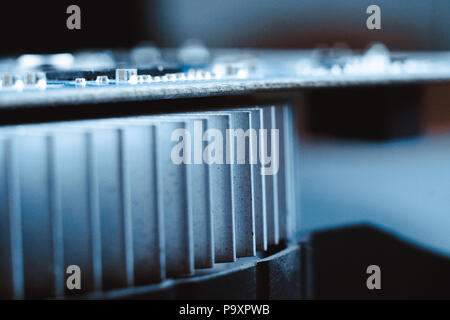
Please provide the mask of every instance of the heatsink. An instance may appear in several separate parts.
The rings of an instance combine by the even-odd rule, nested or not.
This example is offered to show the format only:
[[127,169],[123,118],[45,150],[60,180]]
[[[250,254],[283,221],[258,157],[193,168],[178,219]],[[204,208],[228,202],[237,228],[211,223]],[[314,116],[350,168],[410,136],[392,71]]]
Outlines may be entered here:
[[[169,279],[195,276],[197,269],[213,269],[219,263],[236,263],[240,258],[262,256],[279,245],[293,242],[297,228],[294,196],[293,121],[291,106],[282,104],[163,115],[151,115],[93,120],[84,120],[38,124],[5,126],[0,129],[0,266],[0,298],[47,298],[89,294],[164,282]],[[66,268],[71,265],[79,266],[81,271],[81,290],[68,290]],[[274,154],[278,150],[278,169],[272,174],[262,174],[269,164],[261,161],[262,150],[275,161]],[[229,155],[227,142],[239,143],[239,137],[229,135],[239,129],[250,134],[244,136],[244,147],[239,146]],[[217,155],[221,148],[211,149],[211,142],[219,146],[219,141],[208,134],[208,128],[210,133],[221,134],[224,154],[223,162],[210,160]],[[181,141],[175,132],[188,132],[192,139],[184,142],[183,154],[173,150]],[[192,162],[174,163],[174,155]],[[277,130],[279,139],[271,139],[271,130]],[[268,131],[265,141],[260,135]],[[244,155],[244,163],[238,161]]]

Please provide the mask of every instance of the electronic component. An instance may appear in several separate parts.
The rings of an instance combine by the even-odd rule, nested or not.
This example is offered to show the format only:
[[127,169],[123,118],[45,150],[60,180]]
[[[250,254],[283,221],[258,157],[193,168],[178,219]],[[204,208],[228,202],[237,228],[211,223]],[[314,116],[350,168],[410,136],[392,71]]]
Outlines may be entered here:
[[[415,85],[430,81],[450,81],[450,61],[447,53],[390,53],[384,46],[376,45],[363,53],[340,49],[297,51],[215,50],[191,41],[179,49],[159,49],[148,44],[126,51],[85,52],[48,55],[23,55],[18,59],[0,59],[0,111],[4,125],[0,128],[0,268],[1,296],[6,298],[115,297],[127,296],[138,287],[153,297],[162,297],[168,292],[178,297],[190,297],[186,292],[197,292],[196,296],[205,297],[216,288],[212,284],[208,290],[188,290],[204,281],[227,283],[228,276],[238,276],[236,296],[256,297],[254,288],[263,286],[257,297],[283,297],[284,289],[296,297],[300,296],[299,277],[310,270],[298,270],[305,259],[298,243],[303,230],[295,195],[294,105],[307,96],[318,112],[328,97],[353,110],[361,110],[359,102],[344,103],[348,96],[341,92],[374,92],[360,87],[372,86],[379,93],[381,87],[400,83],[415,91]],[[65,286],[65,267],[77,264],[83,271],[82,291],[70,291]],[[388,91],[389,101],[398,104],[393,92],[404,94],[399,85]],[[341,111],[330,103],[330,120],[333,124]],[[386,104],[383,109],[374,104],[372,112],[401,110]],[[318,128],[326,132],[329,127],[320,117]],[[282,279],[272,273],[281,268],[287,277]],[[296,91],[313,88],[317,90],[304,96]],[[246,291],[239,287],[242,273],[242,283],[251,283]],[[332,90],[326,97],[317,88]],[[419,96],[408,94],[413,101]]]
[[[288,106],[268,106],[255,108],[178,114],[163,116],[147,116],[6,127],[0,130],[2,144],[0,170],[11,176],[0,180],[1,197],[13,204],[20,191],[19,209],[7,208],[0,212],[0,217],[9,230],[19,230],[18,222],[8,217],[20,215],[25,227],[14,239],[0,243],[6,252],[20,244],[25,249],[18,259],[27,264],[13,270],[14,255],[1,260],[2,270],[8,270],[10,291],[1,290],[2,297],[47,297],[64,295],[64,282],[58,266],[69,264],[79,265],[83,271],[82,294],[159,282],[166,279],[193,274],[197,268],[216,268],[214,263],[235,262],[237,258],[257,256],[256,249],[264,251],[281,242],[287,242],[293,236],[292,187],[292,162],[287,152],[277,155],[278,142],[265,136],[274,137],[273,129],[279,131],[280,146],[288,143],[292,136],[292,117]],[[172,158],[181,140],[185,144],[182,164]],[[17,164],[17,171],[11,171],[12,156],[21,159]],[[187,132],[183,139],[174,141],[175,132]],[[75,253],[81,242],[86,250]],[[39,279],[32,276],[37,270],[43,274]],[[31,244],[33,237],[41,237],[39,243]],[[276,172],[263,174],[272,165]],[[18,189],[12,188],[8,181],[15,181]],[[40,171],[30,180],[31,171]],[[245,132],[255,130],[246,139]],[[75,180],[78,189],[71,192]],[[223,139],[219,147],[218,133]],[[24,270],[15,278],[12,274]]]

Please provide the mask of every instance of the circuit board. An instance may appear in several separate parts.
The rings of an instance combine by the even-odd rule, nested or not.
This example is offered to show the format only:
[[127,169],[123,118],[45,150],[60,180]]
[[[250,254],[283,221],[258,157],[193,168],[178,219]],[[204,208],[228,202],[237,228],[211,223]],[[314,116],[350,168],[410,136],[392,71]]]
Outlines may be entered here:
[[253,50],[209,49],[198,43],[192,43],[179,49],[161,49],[151,46],[141,46],[128,51],[90,51],[44,55],[24,55],[0,60],[0,106],[7,107],[89,103],[135,100],[151,100],[173,98],[215,96],[285,89],[381,84],[412,83],[435,81],[445,81],[450,79],[450,54],[445,52],[389,52],[382,44],[375,44],[363,53],[340,48],[309,50]]

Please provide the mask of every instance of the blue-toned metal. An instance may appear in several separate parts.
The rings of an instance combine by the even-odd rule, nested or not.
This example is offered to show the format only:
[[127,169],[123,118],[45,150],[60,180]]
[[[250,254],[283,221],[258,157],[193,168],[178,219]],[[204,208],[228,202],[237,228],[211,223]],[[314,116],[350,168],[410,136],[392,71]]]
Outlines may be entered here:
[[[283,191],[287,209],[289,200],[288,166],[273,176],[261,174],[261,162],[251,157],[261,146],[259,128],[285,127],[291,118],[283,113],[287,107],[272,107],[235,109],[156,116],[144,116],[3,127],[0,131],[0,191],[1,249],[0,275],[6,285],[2,287],[1,297],[18,298],[60,297],[73,294],[65,285],[65,270],[70,265],[78,265],[83,273],[81,294],[162,282],[169,278],[194,274],[198,268],[210,268],[221,262],[234,262],[239,257],[256,256],[256,250],[265,251],[276,241],[268,242],[264,235],[277,234],[277,225],[289,224],[289,210],[276,208],[277,189],[273,187],[275,180],[286,185]],[[181,141],[174,133],[178,129],[185,129],[188,133],[191,162],[176,164],[172,158],[173,147]],[[223,162],[208,164],[207,147],[218,137],[210,136],[210,129],[216,129],[222,138]],[[280,144],[288,144],[289,129],[284,129]],[[270,224],[264,222],[268,204],[272,209]],[[282,163],[287,164],[286,151],[280,147]],[[275,117],[278,113],[285,120],[276,122]],[[273,177],[281,174],[285,175],[277,180]],[[250,129],[255,129],[256,137],[251,133]]]
[[[209,192],[210,208],[213,220],[214,262],[232,262],[236,260],[235,217],[232,205],[232,182],[231,167],[224,161],[222,165],[214,162],[208,165],[209,169]],[[193,117],[207,118],[208,129],[213,129],[220,133],[222,138],[226,138],[226,130],[231,128],[231,123],[230,115],[222,112],[203,112],[191,114]],[[213,137],[206,132],[204,137],[207,143],[214,141]],[[210,160],[207,155],[205,158]]]
[[[267,220],[267,225],[268,245],[275,245],[279,243],[279,219],[278,196],[278,179],[277,175],[264,175],[264,186],[265,184],[264,200],[266,208]],[[263,107],[263,113],[264,129],[266,129],[265,142],[259,144],[264,147],[261,152],[268,155],[272,154],[273,148],[271,138],[271,130],[276,129],[275,112],[275,107],[271,106],[272,107]],[[267,151],[265,148],[267,146]]]
[[3,285],[0,295],[5,298],[11,298],[20,299],[24,297],[23,251],[22,246],[21,218],[20,209],[18,170],[17,161],[17,154],[15,146],[12,140],[8,139],[1,139],[0,142],[0,238],[0,281]]
[[[256,250],[263,251],[267,251],[267,216],[265,203],[263,201],[265,189],[265,181],[264,176],[261,175],[261,164],[258,154],[260,146],[258,146],[259,142],[260,129],[263,129],[264,124],[263,115],[263,109],[258,107],[253,108],[245,108],[239,110],[244,110],[250,112],[250,128],[254,129],[256,133],[256,141],[251,142],[250,148],[256,148],[256,159],[251,160],[252,188],[252,195],[254,216],[255,232],[255,238]],[[250,142],[252,138],[250,137]]]
[[[192,212],[193,226],[194,257],[196,268],[208,268],[213,266],[214,262],[213,220],[213,216],[210,208],[209,189],[209,167],[200,159],[196,159],[195,150],[199,149],[201,158],[204,147],[207,144],[203,140],[203,130],[207,130],[207,120],[191,114],[187,113],[182,115],[176,114],[168,116],[138,117],[125,120],[105,120],[106,123],[113,121],[121,124],[125,131],[130,130],[126,127],[145,123],[150,121],[185,121],[186,129],[190,137],[184,137],[182,142],[190,144],[190,157],[191,161],[190,165],[186,165],[187,173],[187,180],[189,205]],[[200,198],[199,195],[206,195]],[[189,139],[189,141],[183,141]]]

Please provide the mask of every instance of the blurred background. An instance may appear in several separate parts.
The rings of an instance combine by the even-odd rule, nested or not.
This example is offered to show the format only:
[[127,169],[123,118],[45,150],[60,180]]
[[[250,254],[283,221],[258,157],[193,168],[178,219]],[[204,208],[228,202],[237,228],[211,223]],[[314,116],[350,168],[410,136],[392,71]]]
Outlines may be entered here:
[[[331,45],[337,42],[344,42],[353,48],[363,48],[373,41],[381,41],[393,49],[450,49],[450,6],[446,0],[325,0],[227,0],[212,1],[204,0],[186,1],[182,0],[154,1],[155,21],[148,20],[148,30],[156,31],[153,35],[155,40],[164,45],[175,46],[186,37],[196,37],[215,47],[232,47],[307,48]],[[367,17],[366,8],[373,3],[381,7],[382,31],[373,32],[366,29],[365,24]]]
[[[0,17],[1,54],[27,52],[55,52],[85,48],[128,47],[149,40],[158,46],[176,47],[189,38],[198,38],[211,47],[304,48],[312,48],[320,46],[330,46],[338,42],[346,43],[350,48],[364,48],[373,41],[384,42],[390,49],[403,50],[450,50],[450,6],[448,0],[242,0],[154,0],[108,1],[64,0],[56,1],[43,0],[30,2],[2,1]],[[66,8],[73,3],[80,6],[82,14],[82,30],[71,31],[66,28]],[[381,7],[382,30],[368,31],[365,25],[367,17],[366,8],[373,3]]]

